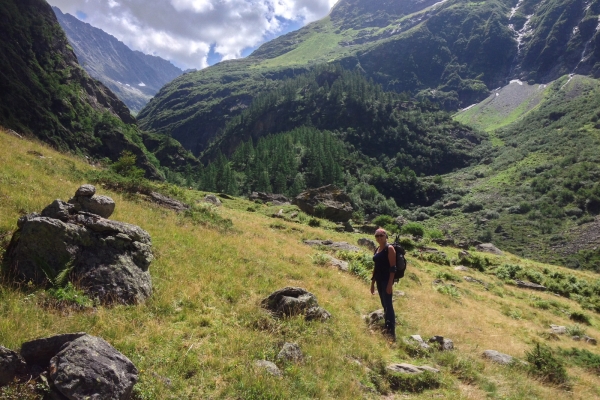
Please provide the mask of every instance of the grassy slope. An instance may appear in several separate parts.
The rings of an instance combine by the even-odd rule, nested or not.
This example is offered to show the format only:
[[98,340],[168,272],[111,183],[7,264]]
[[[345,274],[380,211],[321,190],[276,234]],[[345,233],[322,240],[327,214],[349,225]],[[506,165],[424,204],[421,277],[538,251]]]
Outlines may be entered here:
[[[99,188],[101,193],[111,195],[118,204],[113,218],[140,225],[152,235],[156,259],[151,266],[155,294],[145,305],[70,312],[43,309],[36,301],[40,295],[32,287],[19,290],[0,285],[0,345],[17,350],[23,341],[62,332],[83,331],[106,338],[140,368],[139,398],[351,398],[370,397],[360,387],[359,382],[369,384],[369,373],[350,359],[359,359],[376,372],[378,362],[403,361],[441,365],[444,387],[412,398],[431,398],[432,394],[462,399],[497,398],[530,399],[563,398],[568,394],[527,377],[518,369],[495,366],[480,359],[481,352],[489,347],[521,358],[550,323],[572,325],[562,310],[581,311],[575,302],[548,294],[532,292],[505,285],[490,275],[475,272],[470,275],[494,284],[491,291],[467,282],[457,283],[462,298],[455,300],[434,290],[430,284],[438,272],[449,272],[452,267],[442,267],[411,257],[409,266],[416,280],[405,279],[399,287],[407,296],[396,298],[399,337],[418,333],[425,337],[437,334],[454,339],[458,357],[473,367],[478,377],[472,385],[463,384],[453,373],[447,357],[410,360],[403,345],[388,345],[379,334],[368,331],[360,316],[379,307],[377,298],[369,296],[367,284],[347,274],[314,265],[310,257],[319,252],[303,245],[300,239],[321,237],[354,242],[360,236],[337,233],[265,217],[276,208],[261,206],[254,214],[245,210],[252,204],[242,200],[227,200],[218,213],[233,220],[235,230],[226,232],[194,225],[170,211]],[[91,168],[82,162],[57,153],[38,143],[24,141],[0,132],[0,237],[5,245],[20,214],[39,210],[56,198],[67,199],[83,181],[81,173]],[[273,290],[288,285],[306,287],[334,317],[329,323],[307,323],[297,317],[281,321],[269,317],[257,304]],[[284,378],[273,378],[252,367],[254,359],[274,359],[284,341],[298,342],[308,359],[300,365],[286,365]],[[568,370],[574,378],[573,398],[589,398],[600,395],[600,380],[595,374],[573,367]],[[540,299],[557,302],[558,307],[547,310],[532,308],[531,303]],[[587,334],[600,339],[600,319],[594,314]],[[566,347],[591,348],[566,337],[550,345]],[[501,260],[541,269],[542,265],[508,255]],[[186,192],[189,201],[202,196],[200,192]],[[573,272],[577,277],[596,278],[592,273]],[[27,153],[32,150],[43,153],[46,159]],[[172,380],[168,386],[162,377]],[[450,255],[457,250],[446,249]]]

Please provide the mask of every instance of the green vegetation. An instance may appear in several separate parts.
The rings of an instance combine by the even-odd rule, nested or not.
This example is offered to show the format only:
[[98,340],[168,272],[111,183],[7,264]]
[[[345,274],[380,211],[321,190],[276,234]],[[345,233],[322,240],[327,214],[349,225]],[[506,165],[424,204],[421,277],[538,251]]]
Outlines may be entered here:
[[561,360],[555,356],[554,352],[547,346],[539,343],[538,342],[532,350],[526,354],[526,358],[529,365],[527,369],[529,373],[537,377],[542,381],[558,385],[567,389],[570,387],[569,379],[565,368]]

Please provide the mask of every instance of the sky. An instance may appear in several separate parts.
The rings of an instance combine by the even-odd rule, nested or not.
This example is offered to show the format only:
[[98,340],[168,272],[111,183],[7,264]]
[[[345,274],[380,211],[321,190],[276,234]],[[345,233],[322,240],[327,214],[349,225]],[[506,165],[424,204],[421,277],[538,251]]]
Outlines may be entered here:
[[337,0],[47,0],[51,5],[60,8],[63,13],[68,13],[116,37],[132,49],[165,58],[184,70],[191,68],[200,69],[220,61],[247,56],[261,44],[280,35],[297,29],[308,23],[324,17]]

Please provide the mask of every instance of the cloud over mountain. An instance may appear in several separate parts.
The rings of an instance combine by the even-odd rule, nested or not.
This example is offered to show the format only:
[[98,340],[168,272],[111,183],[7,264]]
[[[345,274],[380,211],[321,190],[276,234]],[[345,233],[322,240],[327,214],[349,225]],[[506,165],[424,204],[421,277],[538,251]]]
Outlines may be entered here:
[[132,48],[171,60],[179,66],[185,68],[202,68],[208,66],[208,58],[226,60],[240,57],[245,49],[253,48],[276,34],[285,32],[290,25],[303,24],[324,17],[337,0],[155,0],[151,2],[144,2],[137,0],[49,0],[50,4],[59,7],[63,12],[75,15],[89,23],[113,35]]

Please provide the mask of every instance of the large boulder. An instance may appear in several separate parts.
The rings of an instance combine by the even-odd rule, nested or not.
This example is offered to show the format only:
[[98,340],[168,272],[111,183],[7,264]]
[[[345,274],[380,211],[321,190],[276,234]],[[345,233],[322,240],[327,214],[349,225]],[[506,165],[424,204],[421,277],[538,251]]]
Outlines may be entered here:
[[23,360],[19,354],[9,349],[0,346],[0,386],[2,386],[10,383],[17,377],[26,373],[27,369],[26,363]]
[[310,189],[304,192],[300,193],[297,197],[293,199],[293,204],[297,205],[300,209],[308,214],[324,218],[337,222],[345,222],[352,218],[353,210],[350,197],[340,189],[333,185],[329,185],[314,189]]
[[476,246],[476,250],[481,252],[485,252],[497,255],[503,255],[503,252],[493,245],[494,244],[489,243],[485,243],[481,244],[477,244]]
[[285,316],[304,315],[307,320],[317,320],[324,321],[332,317],[326,310],[320,307],[315,296],[311,293],[302,288],[296,287],[286,287],[272,293],[270,296],[262,300],[261,305],[277,316],[281,317]]
[[24,358],[29,366],[37,366],[43,369],[47,368],[51,360],[61,349],[64,345],[85,335],[85,332],[80,332],[76,333],[69,333],[57,335],[51,337],[41,338],[22,343],[20,352],[22,357]]
[[5,263],[18,279],[39,284],[54,283],[59,275],[67,274],[69,279],[77,284],[89,296],[98,299],[105,304],[115,302],[129,304],[142,302],[151,295],[152,287],[148,268],[153,259],[151,239],[149,234],[138,226],[102,218],[96,214],[79,211],[58,199],[43,211],[43,215],[33,213],[22,217],[17,221],[18,230],[14,235],[5,257]]
[[89,335],[84,335],[64,345],[60,351],[50,360],[49,379],[53,390],[71,400],[95,399],[99,400],[103,399],[126,400],[131,397],[133,387],[138,380],[138,371],[132,362],[103,339]]

